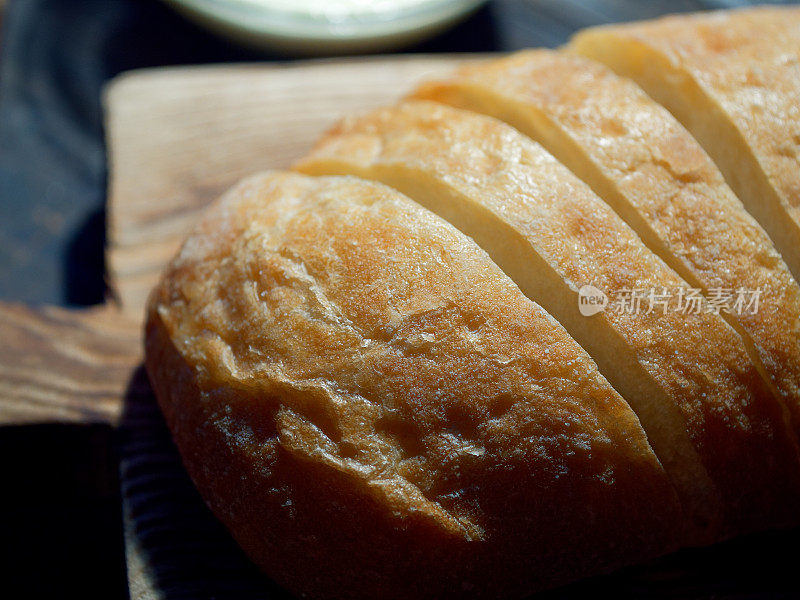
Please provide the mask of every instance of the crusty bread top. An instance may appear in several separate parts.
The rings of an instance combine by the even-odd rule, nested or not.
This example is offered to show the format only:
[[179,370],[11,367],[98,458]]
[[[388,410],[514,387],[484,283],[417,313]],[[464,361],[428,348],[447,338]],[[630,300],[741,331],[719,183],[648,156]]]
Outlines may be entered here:
[[[298,166],[311,173],[349,172],[390,183],[446,217],[478,240],[527,293],[554,314],[599,363],[603,372],[638,412],[657,452],[682,493],[689,512],[700,519],[713,519],[716,506],[705,488],[703,467],[722,494],[726,521],[722,534],[754,527],[770,514],[782,523],[797,493],[797,447],[786,425],[786,415],[748,359],[741,337],[716,314],[684,314],[673,310],[606,311],[588,319],[579,315],[577,292],[582,285],[593,285],[610,294],[624,289],[673,289],[687,285],[645,246],[614,212],[541,147],[496,119],[428,102],[409,102],[347,119],[334,128]],[[565,297],[550,290],[559,286],[573,291]],[[752,491],[764,488],[772,491],[753,495]],[[624,347],[617,352],[615,344],[621,338]],[[562,281],[552,284],[551,271]],[[691,444],[682,446],[687,431]],[[432,179],[440,184],[424,186]],[[656,381],[656,389],[644,386]]]
[[[395,524],[397,539],[375,540],[369,524],[352,517],[358,529],[325,540],[325,533],[289,543],[284,552],[322,556],[318,570],[339,569],[345,578],[374,577],[376,546],[401,542],[406,531],[426,530],[432,538],[472,544],[476,572],[436,573],[435,565],[402,561],[394,569],[412,569],[385,591],[392,597],[412,597],[410,589],[434,589],[456,576],[471,586],[518,585],[529,590],[532,578],[542,582],[567,577],[559,569],[587,569],[582,553],[596,566],[615,562],[616,549],[635,545],[644,553],[662,551],[680,520],[672,490],[634,414],[597,371],[595,364],[553,318],[526,298],[470,239],[390,188],[350,178],[320,178],[274,173],[252,177],[227,194],[190,236],[150,299],[149,339],[158,348],[163,329],[196,377],[201,398],[171,397],[174,383],[159,376],[160,400],[174,432],[182,415],[222,403],[209,425],[226,431],[274,428],[274,434],[255,446],[239,434],[230,441],[252,456],[257,478],[276,471],[263,457],[287,455],[297,462],[297,478],[307,477],[304,465],[334,473],[354,498],[367,497]],[[281,481],[280,500],[303,506],[292,481]],[[215,490],[211,504],[226,517],[225,490]],[[183,447],[186,461],[203,460],[203,447]],[[289,586],[309,585],[299,572],[282,575]],[[544,573],[531,568],[534,559],[548,566]],[[288,512],[277,510],[266,519],[282,520]],[[268,571],[274,558],[255,557]],[[281,448],[278,454],[263,451],[268,444]],[[484,560],[497,574],[482,572]],[[235,422],[245,406],[246,422]]]
[[[760,291],[758,311],[731,312],[730,319],[754,347],[751,356],[772,380],[795,418],[796,428],[800,433],[800,289],[766,233],[746,211],[708,155],[668,111],[651,99],[632,81],[618,76],[602,64],[580,57],[547,50],[522,51],[501,59],[467,66],[455,78],[485,86],[507,99],[483,102],[539,142],[586,182],[637,231],[647,245],[693,285],[709,290],[716,289],[734,296],[737,290]],[[439,88],[447,100],[455,95],[447,90],[448,84],[423,86],[419,94],[436,97]],[[512,116],[508,103],[521,102],[525,106]]]
[[779,194],[786,210],[795,222],[800,223],[800,74],[800,7],[760,7],[738,10],[670,16],[651,21],[594,28],[581,33],[575,41],[595,35],[610,35],[619,40],[632,40],[664,56],[673,67],[690,76],[724,111],[750,146],[764,171]]

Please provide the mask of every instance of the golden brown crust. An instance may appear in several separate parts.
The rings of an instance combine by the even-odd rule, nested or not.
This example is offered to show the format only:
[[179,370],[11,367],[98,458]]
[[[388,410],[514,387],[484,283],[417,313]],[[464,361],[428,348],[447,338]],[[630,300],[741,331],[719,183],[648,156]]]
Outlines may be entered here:
[[742,10],[667,17],[655,21],[590,29],[579,34],[572,43],[573,50],[606,63],[618,72],[635,79],[652,96],[676,115],[714,158],[737,194],[773,238],[796,278],[800,277],[800,158],[800,7],[760,7]]
[[318,178],[276,173],[257,176],[240,184],[212,209],[186,243],[151,297],[147,330],[147,366],[160,403],[188,469],[206,500],[254,560],[288,589],[319,598],[517,597],[562,581],[668,551],[680,518],[675,497],[633,413],[596,370],[594,363],[549,315],[524,297],[481,250],[452,227],[388,188],[349,178]]
[[[747,212],[725,182],[719,170],[688,132],[666,111],[630,80],[620,77],[601,64],[580,57],[547,50],[523,51],[505,58],[464,68],[454,82],[428,85],[420,93],[434,98],[441,92],[457,103],[456,92],[447,88],[473,84],[463,96],[478,94],[486,87],[495,95],[481,103],[539,142],[582,179],[637,231],[644,242],[691,284],[709,290],[726,290],[734,296],[737,290],[761,290],[758,311],[730,312],[729,318],[751,346],[750,356],[773,382],[783,402],[792,413],[795,430],[800,434],[800,289],[764,231]],[[508,105],[521,102],[520,112],[509,110]]]
[[[627,289],[673,289],[687,285],[648,250],[615,213],[541,147],[495,119],[427,102],[409,102],[343,121],[298,166],[308,173],[351,173],[389,183],[446,218],[476,239],[531,298],[545,306],[589,352],[607,377],[637,411],[656,451],[702,531],[691,534],[713,537],[796,520],[794,505],[798,499],[798,464],[796,443],[787,426],[785,413],[749,360],[741,338],[717,315],[644,310],[630,314],[609,310],[588,319],[578,314],[577,289],[587,284],[609,292]],[[720,530],[714,520],[720,509],[726,516]],[[722,497],[722,509],[718,508],[715,493]]]

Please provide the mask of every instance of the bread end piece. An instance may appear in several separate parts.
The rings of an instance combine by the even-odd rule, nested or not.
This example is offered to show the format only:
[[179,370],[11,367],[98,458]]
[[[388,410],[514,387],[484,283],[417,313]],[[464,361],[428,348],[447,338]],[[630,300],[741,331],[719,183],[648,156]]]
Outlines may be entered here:
[[146,366],[162,409],[189,472],[207,503],[257,565],[294,593],[316,598],[511,598],[671,551],[682,520],[675,496],[633,413],[597,372],[593,362],[546,312],[525,298],[476,245],[440,219],[388,188],[350,178],[317,178],[275,172],[247,179],[210,210],[168,269],[150,300],[146,330]]

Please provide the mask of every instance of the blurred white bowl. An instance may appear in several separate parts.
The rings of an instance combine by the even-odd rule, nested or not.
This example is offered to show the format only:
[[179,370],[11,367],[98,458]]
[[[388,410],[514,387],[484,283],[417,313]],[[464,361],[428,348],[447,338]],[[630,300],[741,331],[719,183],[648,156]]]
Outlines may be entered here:
[[434,36],[465,17],[487,0],[165,0],[177,10],[202,25],[236,41],[252,46],[294,54],[311,55],[363,52],[394,49]]

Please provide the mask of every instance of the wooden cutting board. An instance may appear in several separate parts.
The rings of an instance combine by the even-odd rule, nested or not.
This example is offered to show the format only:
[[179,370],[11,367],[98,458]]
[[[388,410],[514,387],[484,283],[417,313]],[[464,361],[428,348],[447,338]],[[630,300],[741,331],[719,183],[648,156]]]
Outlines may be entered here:
[[[290,66],[221,66],[148,70],[123,75],[110,85],[105,96],[110,174],[109,178],[107,272],[110,297],[106,306],[85,310],[0,306],[0,424],[51,422],[111,423],[120,433],[121,475],[130,596],[133,600],[176,597],[281,598],[286,594],[255,570],[202,503],[182,467],[141,368],[141,323],[146,296],[200,210],[238,179],[260,170],[286,167],[310,148],[316,138],[342,115],[395,101],[425,77],[446,72],[465,57],[407,57],[314,62]],[[604,594],[629,597],[696,598],[788,597],[794,590],[792,553],[780,550],[793,544],[798,532],[763,534],[708,549],[687,551],[606,577],[596,578],[546,595],[551,598]]]

